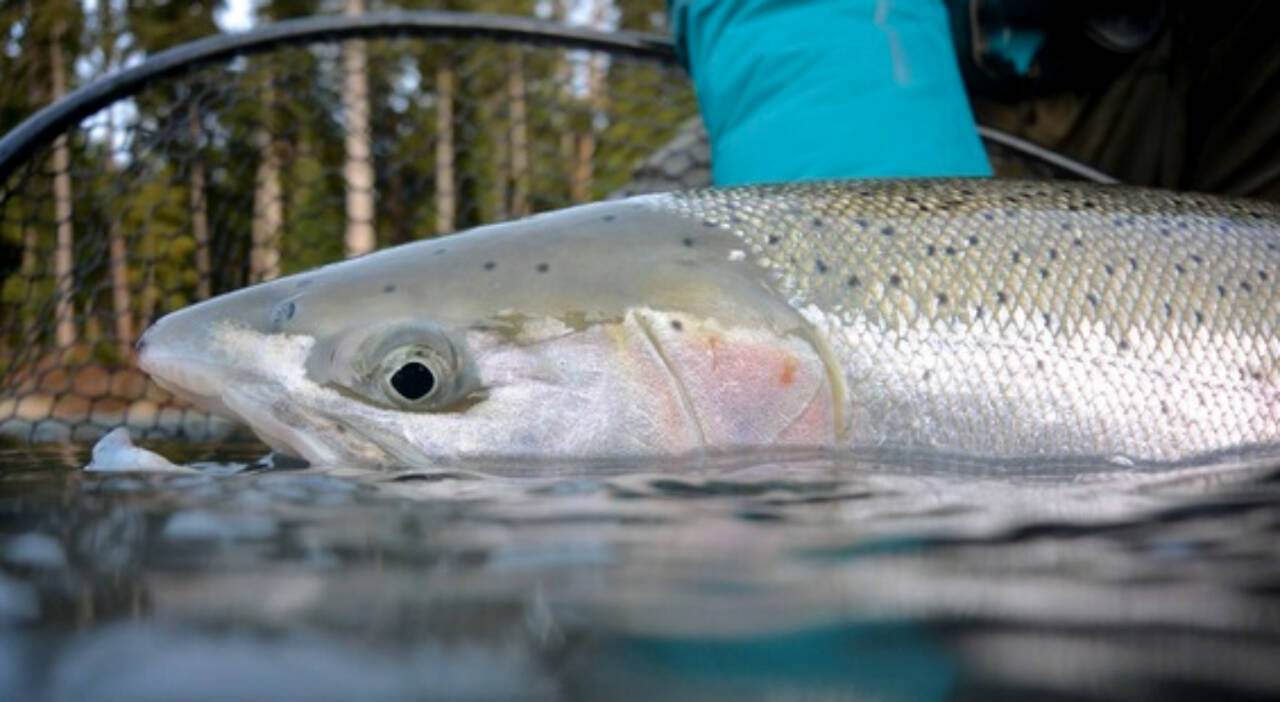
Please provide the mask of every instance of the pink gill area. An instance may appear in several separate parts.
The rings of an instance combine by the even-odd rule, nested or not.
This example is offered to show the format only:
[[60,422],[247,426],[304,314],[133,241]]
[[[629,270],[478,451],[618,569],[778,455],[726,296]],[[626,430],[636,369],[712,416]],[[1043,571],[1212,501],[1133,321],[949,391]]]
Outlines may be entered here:
[[717,323],[675,314],[643,311],[643,320],[669,371],[679,377],[684,404],[695,417],[707,448],[720,449],[750,446],[832,446],[836,440],[833,400],[825,364],[809,343],[795,336],[782,336],[767,330],[721,327]]

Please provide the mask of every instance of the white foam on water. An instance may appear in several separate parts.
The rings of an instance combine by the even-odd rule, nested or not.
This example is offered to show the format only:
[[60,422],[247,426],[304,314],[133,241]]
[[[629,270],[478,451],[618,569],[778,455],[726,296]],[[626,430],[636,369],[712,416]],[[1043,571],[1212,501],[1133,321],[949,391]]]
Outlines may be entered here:
[[175,464],[157,453],[133,445],[127,429],[121,426],[104,435],[93,447],[91,462],[83,468],[89,472],[198,472],[193,469]]

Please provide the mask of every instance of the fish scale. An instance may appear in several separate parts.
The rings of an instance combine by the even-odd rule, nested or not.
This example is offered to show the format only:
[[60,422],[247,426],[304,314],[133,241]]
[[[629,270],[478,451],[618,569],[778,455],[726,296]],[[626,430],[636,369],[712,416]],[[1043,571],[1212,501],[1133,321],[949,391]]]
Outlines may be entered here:
[[1280,210],[1269,204],[1151,190],[1013,181],[937,180],[810,184],[701,190],[653,197],[649,204],[733,233],[749,251],[749,258],[772,274],[781,294],[825,335],[847,381],[848,439],[854,443],[933,445],[964,451],[1015,455],[1092,453],[1170,459],[1231,445],[1269,444],[1280,435],[1277,420],[1277,279],[1280,275]]

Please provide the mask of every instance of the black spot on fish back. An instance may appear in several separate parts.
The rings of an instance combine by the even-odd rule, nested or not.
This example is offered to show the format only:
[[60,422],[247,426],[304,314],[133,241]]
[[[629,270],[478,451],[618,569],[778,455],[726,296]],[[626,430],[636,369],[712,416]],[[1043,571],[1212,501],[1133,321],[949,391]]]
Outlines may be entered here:
[[292,319],[295,315],[297,307],[296,303],[292,300],[288,300],[275,306],[271,313],[271,323],[277,328],[284,323]]
[[493,261],[486,261],[483,265],[484,270],[491,271],[495,269],[497,264]]
[[545,273],[549,271],[549,263],[544,262],[537,264],[536,269],[537,273]]
[[385,294],[390,294],[396,292],[396,286],[393,284],[388,284],[383,287],[382,292]]

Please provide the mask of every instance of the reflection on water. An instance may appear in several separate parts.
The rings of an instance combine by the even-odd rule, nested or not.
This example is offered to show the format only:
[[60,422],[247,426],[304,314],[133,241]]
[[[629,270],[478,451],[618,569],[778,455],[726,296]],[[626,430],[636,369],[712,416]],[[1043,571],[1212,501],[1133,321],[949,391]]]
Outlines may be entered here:
[[[1280,477],[1268,460],[1152,472],[1103,466],[984,466],[899,456],[724,459],[715,465],[479,466],[397,474],[311,469],[234,471],[236,466],[207,464],[195,474],[85,474],[82,451],[9,451],[0,460],[0,699],[539,699],[732,700],[1261,699],[1280,696]],[[248,462],[247,449],[222,449],[219,459]]]

